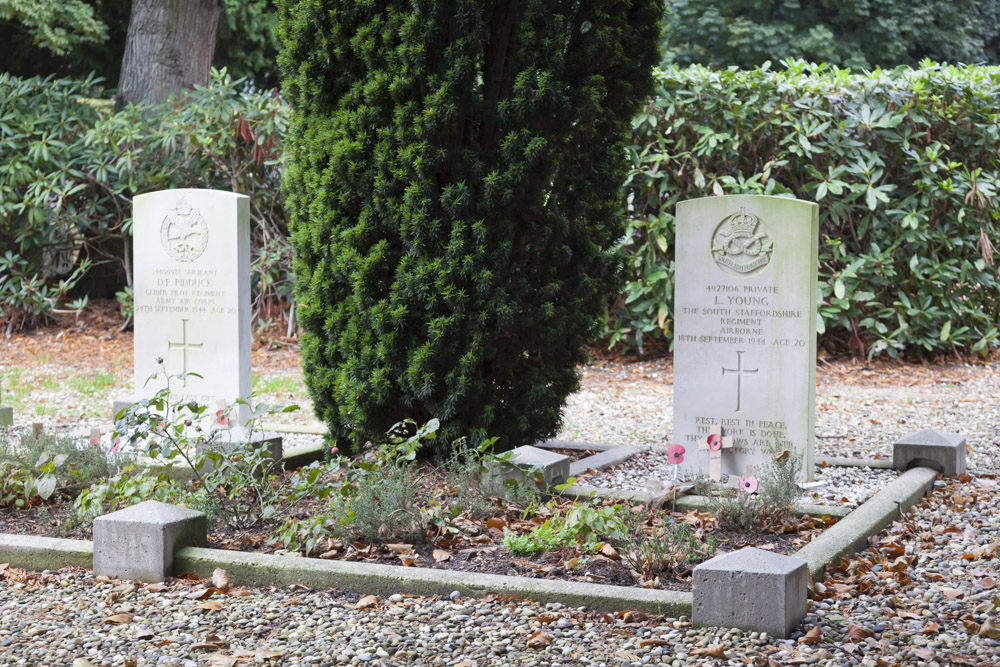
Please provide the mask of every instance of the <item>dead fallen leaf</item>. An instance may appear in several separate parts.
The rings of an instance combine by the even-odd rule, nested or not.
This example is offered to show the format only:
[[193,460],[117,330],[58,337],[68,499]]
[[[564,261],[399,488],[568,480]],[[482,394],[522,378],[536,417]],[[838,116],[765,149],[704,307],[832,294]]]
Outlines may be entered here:
[[197,600],[206,599],[212,596],[218,590],[214,587],[197,587],[187,594],[185,598],[192,600]]
[[208,656],[206,664],[212,667],[233,667],[238,663],[237,658],[217,653],[215,653]]
[[393,543],[388,543],[386,547],[398,554],[409,553],[413,551],[413,544]]
[[559,615],[553,612],[543,612],[536,617],[539,622],[544,623],[552,623],[559,619]]
[[812,644],[821,643],[822,637],[818,626],[812,628],[799,639],[799,643]]
[[377,605],[379,600],[378,596],[372,595],[367,595],[363,597],[355,604],[354,609],[366,609],[371,608]]
[[707,647],[700,648],[696,648],[690,651],[690,656],[705,656],[714,657],[720,659],[726,659],[726,657],[723,644],[715,644]]
[[264,647],[257,647],[253,653],[253,659],[256,661],[260,661],[269,660],[273,658],[281,658],[287,653],[280,651],[271,650]]
[[134,639],[145,640],[151,639],[156,635],[150,630],[142,626],[136,626],[134,630]]
[[134,616],[134,614],[122,612],[124,613],[114,614],[104,619],[103,623],[108,624],[121,625],[131,623]]
[[653,647],[666,646],[671,643],[666,640],[659,639],[653,638],[641,639],[638,646],[642,647],[646,647],[653,646]]
[[195,643],[190,646],[191,650],[214,650],[225,649],[229,647],[229,643],[216,635],[212,634],[207,634],[202,642]]
[[1000,628],[994,626],[991,620],[988,617],[985,622],[981,626],[977,634],[981,636],[996,640],[1000,640]]
[[931,660],[934,655],[934,651],[929,648],[913,648],[913,654],[917,657],[923,660]]
[[960,598],[964,596],[965,591],[961,589],[949,588],[943,588],[942,592],[946,597],[954,599]]
[[618,559],[618,552],[609,544],[605,543],[600,550],[601,554],[611,559]]
[[449,561],[452,557],[451,553],[442,549],[434,549],[432,553],[433,559],[436,562],[440,563]]
[[493,517],[488,519],[486,523],[487,529],[502,532],[507,525],[506,521],[499,517]]
[[148,592],[160,592],[166,589],[167,585],[162,582],[156,582],[145,585],[143,589]]
[[227,592],[230,586],[228,575],[226,570],[221,568],[216,568],[213,573],[212,578],[212,583],[214,587],[218,589],[218,591],[223,593]]
[[529,636],[526,642],[526,647],[530,649],[542,648],[552,643],[552,636],[546,632],[538,631]]
[[206,600],[194,608],[198,609],[202,609],[212,611],[218,611],[222,609],[223,605],[221,601],[217,600]]
[[862,626],[853,624],[849,624],[848,629],[848,637],[857,644],[870,637],[874,637],[874,632]]
[[992,589],[997,585],[994,579],[990,577],[985,578],[974,582],[977,587],[986,590]]
[[932,621],[921,630],[921,634],[932,634],[938,631],[940,627],[938,623]]

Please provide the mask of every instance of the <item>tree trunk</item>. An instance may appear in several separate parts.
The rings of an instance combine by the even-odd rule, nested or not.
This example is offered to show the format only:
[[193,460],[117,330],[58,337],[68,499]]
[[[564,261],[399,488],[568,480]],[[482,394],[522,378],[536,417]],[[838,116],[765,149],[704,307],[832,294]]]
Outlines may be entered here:
[[221,8],[221,0],[133,0],[116,102],[116,111],[131,103],[160,103],[179,91],[208,83]]

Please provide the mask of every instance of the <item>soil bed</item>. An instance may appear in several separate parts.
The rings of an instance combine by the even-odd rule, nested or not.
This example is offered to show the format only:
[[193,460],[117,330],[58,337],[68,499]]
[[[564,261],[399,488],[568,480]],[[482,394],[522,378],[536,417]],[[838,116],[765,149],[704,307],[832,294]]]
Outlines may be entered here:
[[[523,507],[492,498],[493,506],[477,513],[462,512],[441,527],[428,526],[424,539],[403,543],[388,537],[381,544],[335,537],[322,539],[311,557],[472,572],[626,586],[643,586],[622,560],[620,553],[630,545],[614,539],[553,548],[536,555],[513,554],[504,544],[505,534],[527,534],[553,516],[562,516],[580,504],[560,497],[536,508],[536,513],[529,519]],[[826,528],[821,521],[809,518],[791,519],[776,530],[762,530],[751,533],[726,533],[709,514],[696,511],[664,513],[658,515],[666,522],[671,516],[676,523],[688,525],[700,546],[715,542],[717,551],[703,551],[700,558],[752,546],[786,554],[792,554]],[[92,523],[78,520],[69,498],[47,504],[37,503],[25,510],[0,507],[0,532],[92,540]],[[259,525],[249,530],[235,531],[216,518],[208,531],[209,548],[264,553],[289,553],[274,538],[280,525]],[[691,571],[696,562],[684,562],[659,573],[644,585],[662,589],[685,591],[691,589]],[[445,497],[450,489],[434,467],[425,465],[421,484],[428,497]],[[308,499],[295,505],[287,516],[304,519],[319,513],[325,503]]]

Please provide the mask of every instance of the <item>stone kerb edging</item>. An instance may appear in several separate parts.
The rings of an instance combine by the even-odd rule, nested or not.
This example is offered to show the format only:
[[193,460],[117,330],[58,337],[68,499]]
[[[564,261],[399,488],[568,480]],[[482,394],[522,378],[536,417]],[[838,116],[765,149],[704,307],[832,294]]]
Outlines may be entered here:
[[793,555],[806,561],[813,581],[821,581],[827,564],[834,562],[842,556],[852,554],[862,547],[870,536],[877,534],[919,501],[933,485],[938,473],[931,468],[917,467],[905,472],[859,507],[825,531],[815,539]]
[[90,569],[93,563],[93,543],[89,541],[0,533],[0,561],[14,567],[31,570],[55,570],[65,567],[80,567]]
[[186,546],[176,553],[174,561],[176,571],[191,571],[202,577],[210,577],[216,568],[226,569],[231,581],[244,585],[266,586],[298,584],[318,589],[334,587],[359,593],[387,595],[397,593],[446,596],[456,589],[464,596],[480,597],[492,593],[516,595],[543,603],[560,602],[569,606],[582,606],[601,611],[633,610],[674,616],[691,615],[692,595],[688,592],[638,588],[435,569],[239,552]]

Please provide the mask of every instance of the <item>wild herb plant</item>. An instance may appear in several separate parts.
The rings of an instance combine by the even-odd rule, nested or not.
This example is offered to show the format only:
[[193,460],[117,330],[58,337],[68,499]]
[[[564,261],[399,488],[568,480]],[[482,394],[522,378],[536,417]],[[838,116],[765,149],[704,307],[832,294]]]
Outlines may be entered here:
[[797,481],[802,465],[800,458],[788,450],[781,450],[775,443],[765,446],[765,460],[758,471],[758,487],[755,495],[728,488],[721,489],[718,495],[709,495],[709,511],[724,530],[739,531],[753,531],[779,524],[794,512],[794,500],[798,493]]
[[712,557],[717,549],[717,542],[713,536],[702,543],[687,524],[677,522],[669,513],[642,508],[626,509],[622,514],[624,526],[624,536],[618,543],[618,554],[640,582],[651,582],[661,573],[685,569],[693,564]]

